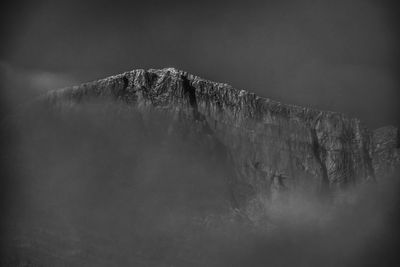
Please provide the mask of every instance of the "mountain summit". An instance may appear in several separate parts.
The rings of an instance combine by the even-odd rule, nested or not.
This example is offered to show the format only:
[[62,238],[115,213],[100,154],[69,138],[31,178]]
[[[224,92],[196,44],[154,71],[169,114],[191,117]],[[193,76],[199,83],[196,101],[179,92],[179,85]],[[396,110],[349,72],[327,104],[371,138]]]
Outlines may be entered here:
[[46,101],[54,108],[68,108],[92,101],[109,101],[126,104],[145,116],[149,111],[160,111],[171,118],[171,124],[165,135],[175,131],[172,121],[183,121],[193,130],[205,138],[213,138],[213,144],[221,145],[232,168],[232,174],[229,180],[235,200],[239,206],[256,196],[263,195],[273,198],[281,193],[300,189],[315,193],[326,192],[333,194],[353,185],[381,179],[400,163],[400,144],[398,128],[390,126],[373,131],[366,128],[359,119],[349,117],[344,114],[285,104],[266,98],[260,97],[248,91],[236,89],[225,83],[213,82],[174,68],[164,69],[134,70],[96,81],[68,88],[51,91],[46,97]]

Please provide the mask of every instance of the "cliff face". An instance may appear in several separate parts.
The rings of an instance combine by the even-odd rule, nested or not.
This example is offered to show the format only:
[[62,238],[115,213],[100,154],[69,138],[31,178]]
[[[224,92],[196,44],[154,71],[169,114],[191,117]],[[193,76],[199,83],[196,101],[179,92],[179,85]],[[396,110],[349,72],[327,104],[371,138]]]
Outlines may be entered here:
[[[348,117],[343,114],[284,104],[241,90],[236,89],[227,84],[212,82],[176,69],[165,69],[135,70],[101,80],[51,92],[46,98],[52,107],[63,107],[98,99],[121,101],[136,108],[144,115],[150,110],[158,110],[170,115],[172,121],[185,121],[204,136],[211,137],[224,147],[228,161],[234,171],[229,181],[238,204],[260,194],[274,198],[284,191],[301,190],[315,192],[334,192],[348,186],[374,180],[388,169],[392,169],[399,161],[398,129],[393,127],[380,129],[375,132],[369,130],[357,119]],[[168,132],[174,131],[173,122]]]
[[373,151],[372,149],[373,156],[373,160],[372,162],[376,177],[381,177],[391,173],[400,165],[400,138],[399,129],[395,127],[391,126],[386,126],[373,131]]

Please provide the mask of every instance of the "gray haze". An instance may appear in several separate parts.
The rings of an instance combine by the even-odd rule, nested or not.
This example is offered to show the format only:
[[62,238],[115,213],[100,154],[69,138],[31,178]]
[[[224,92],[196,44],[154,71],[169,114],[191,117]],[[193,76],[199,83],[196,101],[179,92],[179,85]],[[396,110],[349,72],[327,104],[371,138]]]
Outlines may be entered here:
[[[72,1],[15,1],[2,4],[2,48],[1,53],[2,73],[6,78],[7,82],[5,87],[11,95],[20,96],[27,92],[20,88],[60,87],[95,79],[137,68],[156,68],[173,66],[212,80],[229,83],[235,87],[254,91],[260,95],[285,102],[344,112],[350,115],[359,117],[372,127],[398,123],[399,78],[397,74],[399,54],[399,41],[395,18],[398,8],[388,1],[229,1]],[[29,77],[21,80],[21,76]]]
[[128,106],[93,101],[59,113],[51,112],[42,106],[33,106],[13,118],[9,132],[3,140],[10,148],[4,152],[2,175],[1,197],[6,208],[1,213],[0,266],[175,266],[238,266],[305,266],[398,266],[399,182],[396,176],[380,178],[378,184],[366,184],[343,192],[342,202],[332,205],[310,195],[293,192],[289,201],[271,205],[261,200],[249,203],[247,217],[240,217],[230,208],[228,188],[225,180],[232,166],[224,164],[224,158],[205,142],[208,138],[203,134],[184,135],[186,126],[176,121],[175,127],[182,130],[176,135],[165,135],[172,122],[163,114],[156,112],[147,114],[148,121]]
[[136,68],[176,67],[211,80],[223,82],[284,102],[343,112],[363,119],[371,128],[399,123],[398,88],[399,36],[395,19],[399,10],[389,1],[238,1],[77,1],[1,1],[0,108],[9,115],[1,119],[0,145],[4,148],[1,156],[0,181],[0,266],[21,266],[29,257],[41,264],[29,266],[90,266],[398,266],[398,232],[399,182],[395,175],[372,186],[368,185],[344,193],[351,201],[330,206],[304,195],[297,196],[287,205],[267,206],[256,209],[250,221],[244,221],[230,206],[226,180],[231,170],[220,155],[201,143],[205,135],[184,138],[164,135],[170,122],[159,114],[148,120],[155,125],[143,127],[143,120],[128,107],[115,106],[111,103],[90,103],[75,110],[53,114],[39,105],[25,105],[27,101],[48,90],[93,80]]

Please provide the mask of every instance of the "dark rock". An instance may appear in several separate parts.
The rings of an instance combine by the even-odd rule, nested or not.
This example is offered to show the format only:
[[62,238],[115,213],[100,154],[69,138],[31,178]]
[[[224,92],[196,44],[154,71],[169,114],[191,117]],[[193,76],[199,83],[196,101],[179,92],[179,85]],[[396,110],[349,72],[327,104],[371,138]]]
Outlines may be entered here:
[[400,138],[399,129],[393,126],[385,126],[387,127],[382,127],[373,131],[373,147],[372,151],[373,159],[373,166],[376,176],[381,177],[385,176],[394,172],[394,171],[400,164]]
[[197,131],[218,141],[226,150],[229,163],[234,171],[229,180],[235,197],[240,204],[259,194],[272,195],[279,191],[303,190],[312,193],[333,193],[349,186],[376,180],[382,173],[392,169],[399,163],[399,146],[398,129],[393,127],[379,129],[373,132],[368,129],[356,118],[350,118],[340,113],[319,110],[280,103],[267,98],[263,98],[244,90],[238,90],[227,84],[209,81],[173,68],[164,69],[135,70],[100,80],[68,88],[53,91],[45,97],[51,107],[70,107],[86,101],[102,99],[120,101],[133,106],[145,115],[148,110],[158,110],[171,115],[171,118],[186,121]]

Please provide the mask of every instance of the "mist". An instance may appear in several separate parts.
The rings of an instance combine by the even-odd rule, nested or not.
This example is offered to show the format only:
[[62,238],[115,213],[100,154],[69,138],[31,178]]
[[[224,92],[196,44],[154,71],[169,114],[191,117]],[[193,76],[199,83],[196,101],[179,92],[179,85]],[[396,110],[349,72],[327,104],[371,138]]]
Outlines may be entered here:
[[[379,177],[377,184],[368,184],[349,189],[333,202],[300,192],[293,192],[287,200],[271,202],[267,197],[255,199],[239,212],[232,204],[227,180],[231,169],[223,155],[207,137],[193,132],[182,122],[170,120],[167,115],[154,111],[145,115],[122,103],[113,104],[100,101],[85,103],[67,109],[55,110],[45,105],[32,105],[6,122],[7,130],[3,138],[8,145],[3,157],[7,172],[3,179],[3,197],[5,206],[2,212],[2,261],[5,266],[62,266],[66,265],[85,266],[284,266],[395,266],[398,259],[396,253],[399,197],[397,177]],[[168,131],[172,126],[176,131]]]
[[135,69],[174,67],[213,81],[226,83],[284,103],[335,111],[359,118],[371,129],[390,124],[399,124],[399,32],[397,26],[398,7],[391,1],[242,1],[53,1],[1,1],[0,87],[1,203],[1,266],[398,266],[399,185],[398,172],[386,177],[376,177],[376,182],[349,188],[334,200],[301,192],[293,192],[281,201],[271,201],[268,197],[258,196],[240,210],[235,207],[229,183],[233,169],[223,146],[212,137],[193,131],[190,126],[154,110],[145,114],[126,104],[94,101],[58,110],[44,105],[42,96],[50,90],[78,84]]

